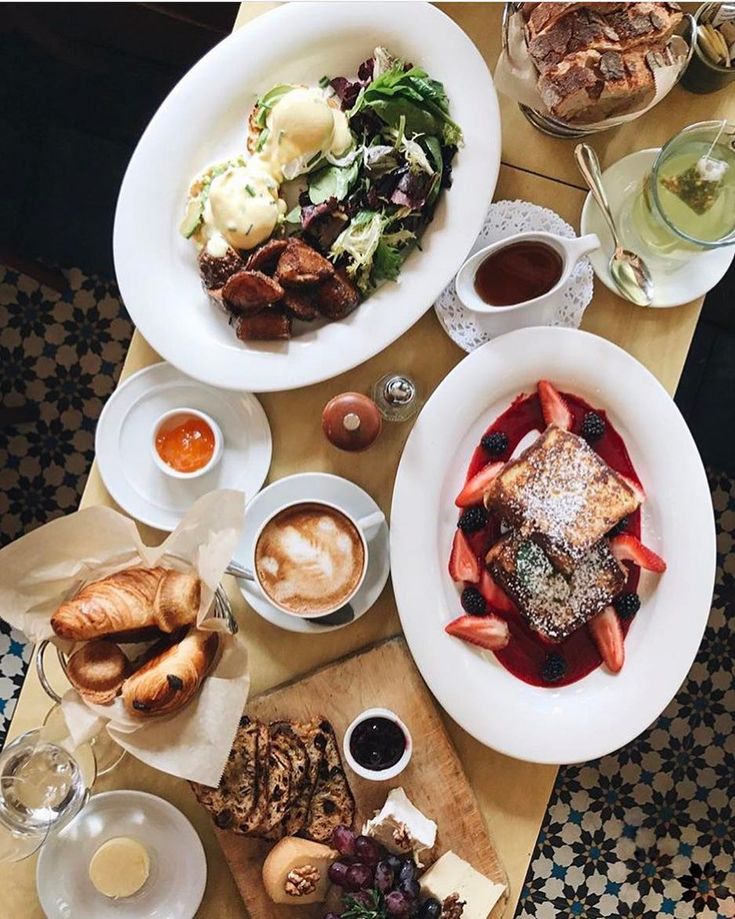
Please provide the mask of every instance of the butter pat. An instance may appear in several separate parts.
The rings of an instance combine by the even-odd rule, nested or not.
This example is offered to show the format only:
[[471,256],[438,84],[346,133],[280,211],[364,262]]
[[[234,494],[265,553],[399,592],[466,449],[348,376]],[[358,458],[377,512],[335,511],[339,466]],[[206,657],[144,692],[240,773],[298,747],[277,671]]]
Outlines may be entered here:
[[99,847],[91,859],[89,867],[89,878],[96,889],[105,896],[114,899],[130,897],[143,887],[148,877],[150,870],[150,861],[148,853],[144,846],[136,840],[128,837],[115,837],[108,840]]
[[397,854],[405,854],[412,852],[417,865],[422,867],[422,860],[433,848],[436,840],[437,824],[429,819],[409,800],[402,787],[391,790],[382,808],[371,820],[367,821],[363,829],[363,834],[373,837],[390,851]]
[[494,883],[478,872],[469,864],[450,851],[441,856],[421,877],[419,881],[423,898],[433,897],[443,904],[446,898],[457,893],[460,901],[464,901],[465,905],[461,913],[462,919],[486,919],[506,889],[504,885]]

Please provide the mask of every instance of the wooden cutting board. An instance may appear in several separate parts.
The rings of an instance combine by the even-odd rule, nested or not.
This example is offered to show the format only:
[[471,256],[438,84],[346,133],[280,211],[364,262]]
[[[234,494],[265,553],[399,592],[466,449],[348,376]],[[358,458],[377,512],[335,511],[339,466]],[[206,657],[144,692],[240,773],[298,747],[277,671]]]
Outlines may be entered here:
[[[400,776],[388,782],[370,782],[359,777],[344,765],[357,805],[356,828],[381,808],[390,789],[401,785],[415,805],[438,824],[436,856],[451,849],[491,880],[507,885],[507,877],[490,839],[483,818],[455,750],[426,687],[402,638],[395,638],[334,662],[299,680],[280,686],[250,700],[245,710],[251,718],[267,721],[286,719],[305,720],[322,715],[331,721],[341,747],[343,733],[359,712],[372,707],[391,708],[407,725],[415,742],[411,762]],[[324,903],[310,906],[276,906],[266,895],[261,882],[261,865],[272,843],[217,829],[218,840],[252,919],[321,919],[325,911]],[[507,890],[492,912],[492,919],[501,918],[507,903]]]

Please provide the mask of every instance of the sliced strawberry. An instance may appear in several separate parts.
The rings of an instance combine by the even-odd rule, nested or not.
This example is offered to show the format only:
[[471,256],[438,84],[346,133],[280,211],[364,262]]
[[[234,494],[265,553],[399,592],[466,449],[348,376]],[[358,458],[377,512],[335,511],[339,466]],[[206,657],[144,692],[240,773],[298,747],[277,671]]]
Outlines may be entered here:
[[505,621],[495,615],[479,616],[463,615],[446,625],[445,631],[451,635],[488,650],[501,650],[508,645],[510,638],[509,628]]
[[483,567],[479,583],[479,588],[480,592],[487,603],[492,609],[502,612],[509,612],[513,611],[514,607],[511,600],[495,581],[487,569]]
[[638,482],[620,473],[617,473],[620,478],[624,481],[633,492],[640,504],[644,503],[646,499],[646,495],[642,485]]
[[463,581],[476,584],[480,579],[480,564],[465,535],[461,530],[457,529],[455,534],[449,561],[449,573],[454,581]]
[[599,653],[607,667],[614,673],[620,672],[624,662],[624,643],[621,625],[613,607],[608,605],[603,611],[588,621],[588,627]]
[[560,393],[549,381],[541,380],[537,385],[543,417],[547,425],[553,424],[564,430],[571,430],[573,419],[569,409]]
[[490,484],[504,466],[504,462],[495,462],[486,465],[467,482],[455,500],[455,504],[460,507],[466,507],[481,502]]
[[643,569],[659,573],[663,572],[667,569],[666,561],[650,549],[646,547],[633,535],[627,533],[623,533],[610,539],[610,547],[613,554],[618,561],[630,561]]

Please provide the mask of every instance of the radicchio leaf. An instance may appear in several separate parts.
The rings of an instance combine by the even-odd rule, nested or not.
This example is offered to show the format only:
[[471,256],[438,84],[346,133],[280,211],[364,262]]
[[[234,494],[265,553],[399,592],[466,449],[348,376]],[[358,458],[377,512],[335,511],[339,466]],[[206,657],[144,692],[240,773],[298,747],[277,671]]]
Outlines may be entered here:
[[340,100],[341,106],[343,110],[348,110],[352,108],[362,87],[361,83],[357,81],[353,82],[344,77],[335,77],[330,81],[330,85]]
[[301,212],[301,226],[303,230],[309,229],[312,223],[321,217],[334,213],[339,208],[339,203],[336,197],[331,197],[318,204],[307,203],[302,205]]
[[373,79],[374,67],[375,62],[373,57],[370,57],[361,64],[358,69],[358,77],[362,83],[367,83]]
[[390,198],[391,202],[397,205],[407,207],[417,212],[424,206],[432,181],[432,177],[423,172],[417,174],[407,170],[401,177]]

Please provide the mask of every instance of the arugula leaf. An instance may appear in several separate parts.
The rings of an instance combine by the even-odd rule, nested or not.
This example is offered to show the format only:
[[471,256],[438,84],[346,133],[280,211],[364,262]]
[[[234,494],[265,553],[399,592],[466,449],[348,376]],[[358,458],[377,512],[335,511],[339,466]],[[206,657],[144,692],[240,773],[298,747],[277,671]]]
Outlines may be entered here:
[[309,181],[309,197],[312,204],[319,204],[334,196],[340,201],[345,199],[358,177],[360,161],[356,160],[350,166],[340,167],[332,165],[327,166],[312,175]]

